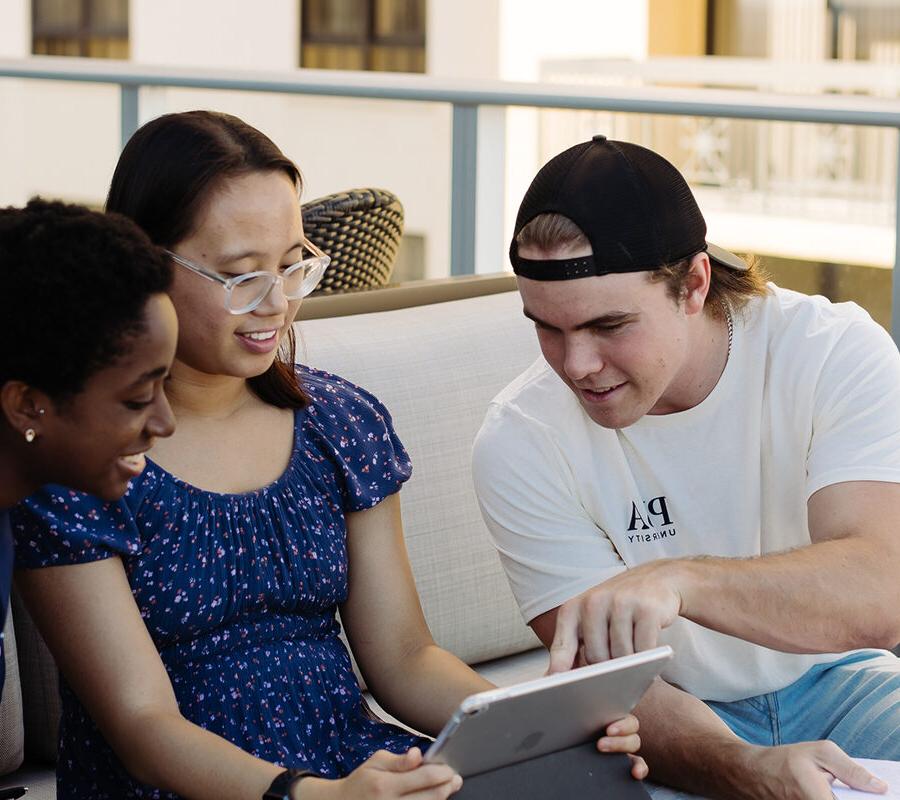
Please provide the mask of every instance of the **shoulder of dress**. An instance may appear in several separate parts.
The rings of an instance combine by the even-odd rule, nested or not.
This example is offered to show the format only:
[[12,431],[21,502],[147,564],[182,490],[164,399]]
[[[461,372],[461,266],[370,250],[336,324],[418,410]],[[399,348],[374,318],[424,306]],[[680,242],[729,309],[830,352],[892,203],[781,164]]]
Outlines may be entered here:
[[327,403],[339,398],[350,398],[359,397],[366,394],[365,390],[348,380],[338,375],[303,365],[295,365],[295,372],[302,387],[314,403]]

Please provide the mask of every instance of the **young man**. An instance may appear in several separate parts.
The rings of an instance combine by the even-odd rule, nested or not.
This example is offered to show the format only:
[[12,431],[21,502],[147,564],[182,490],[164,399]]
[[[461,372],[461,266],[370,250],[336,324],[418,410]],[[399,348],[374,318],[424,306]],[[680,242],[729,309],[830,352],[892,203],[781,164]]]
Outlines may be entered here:
[[900,759],[900,661],[885,650],[900,640],[900,425],[900,356],[890,337],[855,304],[837,304],[767,285],[756,267],[706,242],[706,225],[685,180],[667,160],[643,147],[598,136],[555,157],[537,174],[520,207],[510,254],[527,318],[534,321],[543,357],[494,399],[474,448],[474,474],[482,509],[524,617],[550,650],[552,672],[669,643],[675,649],[675,662],[638,709],[646,757],[654,779],[716,797],[829,799],[832,775],[869,792],[885,788],[845,756]]

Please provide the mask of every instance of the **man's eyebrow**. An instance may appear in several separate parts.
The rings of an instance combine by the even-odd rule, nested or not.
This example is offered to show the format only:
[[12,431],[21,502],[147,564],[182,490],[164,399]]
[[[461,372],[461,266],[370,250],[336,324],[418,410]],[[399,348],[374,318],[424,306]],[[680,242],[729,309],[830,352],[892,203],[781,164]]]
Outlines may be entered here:
[[144,383],[155,380],[166,375],[169,369],[165,366],[161,366],[157,368],[144,373],[131,384],[132,388]]
[[[614,311],[583,322],[574,326],[574,330],[581,330],[585,328],[611,326],[630,321],[637,317],[637,312]],[[558,328],[542,320],[527,309],[523,307],[523,312],[524,316],[539,325],[551,330],[559,330]]]

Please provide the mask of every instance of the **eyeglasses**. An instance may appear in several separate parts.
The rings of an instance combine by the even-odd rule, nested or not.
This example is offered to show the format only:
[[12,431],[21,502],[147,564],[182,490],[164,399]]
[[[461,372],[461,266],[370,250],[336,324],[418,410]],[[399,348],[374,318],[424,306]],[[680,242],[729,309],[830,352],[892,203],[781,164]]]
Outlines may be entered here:
[[310,241],[304,238],[301,245],[311,256],[305,252],[302,259],[286,268],[279,274],[267,271],[256,271],[229,278],[225,278],[214,271],[180,256],[169,250],[164,250],[176,263],[207,279],[221,284],[225,290],[225,308],[230,314],[238,315],[251,312],[261,304],[276,284],[280,283],[286,300],[295,300],[308,296],[319,283],[331,259]]

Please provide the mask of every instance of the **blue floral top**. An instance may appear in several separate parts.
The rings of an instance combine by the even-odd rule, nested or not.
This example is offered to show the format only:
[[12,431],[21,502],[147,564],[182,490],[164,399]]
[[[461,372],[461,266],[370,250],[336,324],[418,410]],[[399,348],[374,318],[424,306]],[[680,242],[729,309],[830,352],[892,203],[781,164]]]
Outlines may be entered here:
[[[113,556],[122,558],[135,599],[171,679],[182,715],[256,756],[286,766],[306,768],[328,777],[342,777],[380,748],[401,752],[423,741],[374,717],[362,697],[335,619],[336,606],[348,596],[345,513],[370,508],[399,489],[411,472],[408,456],[393,429],[389,413],[374,396],[340,378],[300,366],[297,375],[313,401],[307,409],[296,411],[293,454],[284,475],[266,488],[243,494],[219,494],[191,486],[150,461],[119,503],[108,503],[58,487],[47,487],[15,510],[13,520],[18,566],[31,568],[87,562]],[[175,797],[138,783],[129,776],[65,681],[61,685],[63,707],[57,775],[60,798]]]

